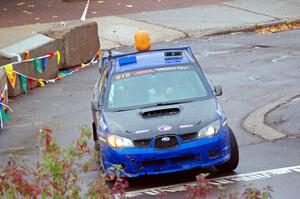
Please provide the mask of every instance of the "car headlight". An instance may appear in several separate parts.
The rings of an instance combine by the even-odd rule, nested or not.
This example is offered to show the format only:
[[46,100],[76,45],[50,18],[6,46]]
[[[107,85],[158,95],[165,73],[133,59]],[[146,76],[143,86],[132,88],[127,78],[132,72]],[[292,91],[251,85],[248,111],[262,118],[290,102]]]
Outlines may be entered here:
[[198,138],[209,137],[213,136],[217,134],[220,128],[220,121],[218,120],[206,126],[199,130],[198,134]]
[[130,147],[134,147],[134,146],[133,142],[129,139],[115,135],[110,134],[107,136],[107,140],[111,147],[112,146],[114,148],[121,148]]

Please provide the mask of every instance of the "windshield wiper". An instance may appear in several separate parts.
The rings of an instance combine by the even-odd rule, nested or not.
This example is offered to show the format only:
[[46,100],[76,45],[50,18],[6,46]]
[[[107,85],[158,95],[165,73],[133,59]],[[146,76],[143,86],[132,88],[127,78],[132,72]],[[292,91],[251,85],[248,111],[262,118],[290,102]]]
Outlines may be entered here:
[[122,112],[132,110],[134,109],[117,109],[112,112]]
[[151,107],[162,106],[173,105],[187,103],[193,102],[196,100],[185,100],[183,101],[167,102],[162,102],[154,104],[153,104],[146,106],[140,107],[139,109],[149,108]]
[[195,101],[193,100],[184,100],[186,101],[181,101],[171,102],[167,102],[157,103],[156,106],[160,106],[173,105],[187,103]]
[[[158,103],[145,106],[139,107],[137,108],[140,109],[149,108],[153,107],[162,106],[173,105],[187,103],[193,102],[196,100],[183,100],[183,101],[167,102],[162,102]],[[136,109],[134,108],[130,108],[126,109],[118,109],[112,111],[114,112],[122,112]]]

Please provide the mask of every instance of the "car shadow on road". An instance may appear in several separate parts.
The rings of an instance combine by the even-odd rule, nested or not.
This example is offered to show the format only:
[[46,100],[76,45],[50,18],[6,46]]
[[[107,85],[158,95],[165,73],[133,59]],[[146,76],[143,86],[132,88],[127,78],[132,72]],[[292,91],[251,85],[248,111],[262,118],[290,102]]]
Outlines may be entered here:
[[170,174],[153,175],[149,176],[148,175],[135,178],[129,178],[127,179],[129,183],[130,187],[127,191],[131,191],[135,190],[151,188],[155,187],[168,186],[178,184],[193,182],[196,180],[196,176],[202,173],[203,174],[209,174],[207,178],[209,179],[221,177],[235,174],[235,172],[225,173],[218,173],[216,169],[213,167],[209,168],[205,168],[195,169],[187,171],[178,172]]

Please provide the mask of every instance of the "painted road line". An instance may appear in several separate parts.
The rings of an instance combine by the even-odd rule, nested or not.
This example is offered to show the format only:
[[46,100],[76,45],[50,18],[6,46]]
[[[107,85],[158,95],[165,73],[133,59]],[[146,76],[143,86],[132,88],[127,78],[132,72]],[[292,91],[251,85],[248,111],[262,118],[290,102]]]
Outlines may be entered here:
[[81,21],[85,22],[87,13],[89,6],[89,2],[90,4],[89,0],[87,0],[87,2],[82,15],[80,19]]
[[[212,178],[209,183],[213,185],[221,185],[232,184],[236,182],[245,182],[252,181],[269,178],[280,175],[295,173],[300,173],[300,165],[296,165],[298,166],[294,166],[274,169],[255,172],[248,173],[244,174],[240,174],[225,176],[224,177]],[[162,194],[163,193],[171,193],[183,191],[186,191],[187,187],[190,186],[195,186],[197,182],[190,182],[188,183],[184,183],[164,186],[145,189],[127,192],[126,194],[126,198],[139,197],[146,196],[144,195],[153,196],[157,196]],[[118,198],[117,194],[113,197]]]

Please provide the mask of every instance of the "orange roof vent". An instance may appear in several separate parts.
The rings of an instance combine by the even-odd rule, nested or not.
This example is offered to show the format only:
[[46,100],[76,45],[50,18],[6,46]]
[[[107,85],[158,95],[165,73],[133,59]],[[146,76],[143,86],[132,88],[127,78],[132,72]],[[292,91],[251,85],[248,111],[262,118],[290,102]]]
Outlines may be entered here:
[[135,48],[139,51],[149,51],[151,48],[151,42],[150,37],[148,32],[144,31],[140,31],[136,32],[134,37],[135,43]]

